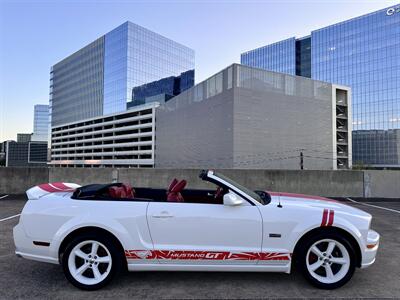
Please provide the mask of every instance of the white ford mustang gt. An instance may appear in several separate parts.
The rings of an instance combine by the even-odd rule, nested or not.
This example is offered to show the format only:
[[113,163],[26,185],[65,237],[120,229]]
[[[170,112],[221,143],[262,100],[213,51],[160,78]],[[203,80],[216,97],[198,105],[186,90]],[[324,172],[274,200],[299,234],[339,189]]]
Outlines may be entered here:
[[14,229],[14,238],[17,255],[29,259],[62,265],[66,278],[75,286],[83,289],[92,290],[104,287],[120,270],[139,271],[163,270],[174,271],[198,271],[289,272],[295,264],[310,282],[320,288],[331,289],[343,286],[352,276],[356,267],[365,268],[374,262],[379,244],[379,234],[370,229],[371,215],[360,210],[326,198],[295,194],[252,191],[213,171],[201,171],[200,178],[216,186],[213,190],[184,189],[187,181],[174,179],[167,189],[133,188],[124,184],[95,184],[81,187],[71,183],[53,183],[36,186],[27,191],[28,200],[21,214],[19,223]]

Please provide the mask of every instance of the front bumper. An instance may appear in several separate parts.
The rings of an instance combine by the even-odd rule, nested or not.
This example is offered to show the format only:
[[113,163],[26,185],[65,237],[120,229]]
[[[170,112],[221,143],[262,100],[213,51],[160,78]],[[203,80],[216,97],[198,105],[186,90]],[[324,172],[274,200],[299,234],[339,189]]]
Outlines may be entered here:
[[369,230],[368,233],[366,247],[363,249],[362,254],[361,268],[365,268],[370,266],[371,265],[375,262],[376,256],[379,246],[380,234],[373,230]]

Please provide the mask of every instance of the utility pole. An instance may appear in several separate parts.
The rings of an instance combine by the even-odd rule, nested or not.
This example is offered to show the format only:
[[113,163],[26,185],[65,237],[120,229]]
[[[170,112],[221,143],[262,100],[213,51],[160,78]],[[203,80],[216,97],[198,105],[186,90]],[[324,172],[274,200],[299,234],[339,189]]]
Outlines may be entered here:
[[303,170],[304,168],[303,153],[301,150],[300,155],[300,169]]

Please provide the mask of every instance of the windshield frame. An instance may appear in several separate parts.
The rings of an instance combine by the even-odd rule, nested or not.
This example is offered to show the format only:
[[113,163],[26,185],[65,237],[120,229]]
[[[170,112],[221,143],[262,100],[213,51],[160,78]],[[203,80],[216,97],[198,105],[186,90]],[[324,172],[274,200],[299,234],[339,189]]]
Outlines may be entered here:
[[212,171],[212,175],[224,181],[225,181],[231,185],[235,188],[241,191],[245,194],[247,195],[257,202],[262,205],[265,205],[265,201],[262,199],[260,195],[259,195],[255,192],[241,185],[235,181],[228,177],[222,174]]

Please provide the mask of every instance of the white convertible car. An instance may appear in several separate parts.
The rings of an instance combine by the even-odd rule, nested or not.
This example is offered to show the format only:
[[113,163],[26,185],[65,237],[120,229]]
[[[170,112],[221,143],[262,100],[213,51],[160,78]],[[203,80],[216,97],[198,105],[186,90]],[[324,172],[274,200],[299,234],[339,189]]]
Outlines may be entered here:
[[135,188],[120,183],[104,185],[96,184],[81,187],[75,184],[63,183],[42,184],[27,190],[28,200],[20,216],[19,224],[14,228],[14,237],[17,255],[29,259],[62,265],[66,278],[75,286],[83,289],[92,290],[105,286],[120,270],[139,271],[229,271],[252,272],[289,272],[296,264],[310,282],[320,288],[331,289],[343,286],[352,276],[356,267],[366,268],[374,262],[379,244],[379,234],[370,229],[371,214],[326,198],[295,194],[252,191],[216,172],[209,170],[201,172],[200,178],[216,186],[214,190],[184,189],[187,181],[174,179],[167,189]]

